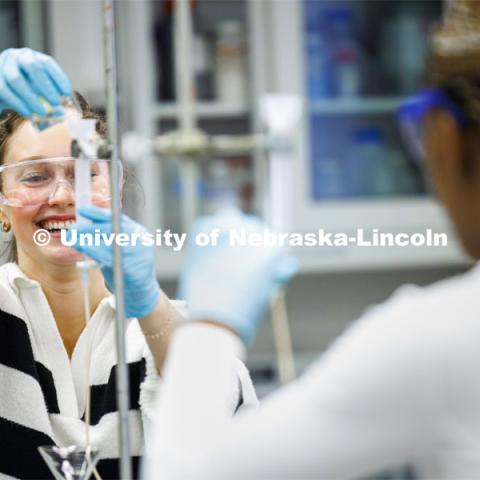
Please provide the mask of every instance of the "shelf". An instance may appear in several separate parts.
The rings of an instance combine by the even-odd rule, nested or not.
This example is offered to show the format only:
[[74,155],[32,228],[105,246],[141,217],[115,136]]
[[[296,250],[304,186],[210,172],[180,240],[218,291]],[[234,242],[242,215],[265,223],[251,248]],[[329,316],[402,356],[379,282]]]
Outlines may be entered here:
[[384,96],[380,97],[369,97],[346,99],[328,99],[310,102],[310,113],[318,115],[344,115],[377,114],[386,114],[394,112],[404,99],[404,97],[390,96]]
[[368,248],[351,247],[298,249],[297,253],[300,273],[306,274],[382,270],[388,270],[412,268],[447,267],[467,266],[471,263],[461,250],[456,239],[455,241],[450,234],[448,247],[384,247]]
[[[326,216],[317,217],[324,221],[316,221],[314,216],[310,218],[308,228],[300,228],[294,231],[303,232],[314,232],[323,227],[327,232],[348,231],[347,226],[355,225],[366,230],[377,227],[382,232],[397,233],[402,232],[411,233],[423,233],[427,228],[439,233],[447,233],[449,245],[440,247],[359,247],[355,246],[341,247],[300,247],[292,248],[292,252],[299,259],[299,274],[327,273],[415,268],[466,266],[471,262],[463,253],[451,228],[437,209],[434,202],[428,199],[412,199],[370,202],[366,201],[351,202],[347,205],[330,205],[324,207],[336,222],[328,222]],[[160,279],[176,279],[182,264],[182,253],[176,253],[166,248],[159,248],[157,252],[157,273]],[[421,212],[417,216],[412,213],[416,211]],[[366,221],[370,218],[373,222]]]
[[[320,247],[306,248],[293,248],[293,254],[299,259],[299,274],[305,274],[372,271],[414,268],[445,267],[451,267],[468,266],[471,262],[461,251],[456,241],[450,241],[449,247],[413,247],[403,248],[395,247],[368,249],[349,247],[324,248]],[[157,252],[157,275],[160,280],[176,280],[179,274],[182,263],[183,255],[161,247]]]
[[302,209],[297,209],[295,213],[294,225],[298,231],[309,231],[312,227],[320,226],[329,231],[340,231],[358,227],[371,229],[376,228],[394,231],[410,231],[414,229],[431,228],[440,231],[451,231],[450,222],[441,204],[435,199],[429,196],[409,196],[405,197],[379,197],[314,201],[309,198],[304,204]]
[[[196,111],[199,118],[243,118],[248,116],[250,112],[247,105],[228,104],[216,102],[200,102],[197,106]],[[156,103],[152,109],[151,114],[153,119],[176,119],[179,112],[178,106],[173,103]]]

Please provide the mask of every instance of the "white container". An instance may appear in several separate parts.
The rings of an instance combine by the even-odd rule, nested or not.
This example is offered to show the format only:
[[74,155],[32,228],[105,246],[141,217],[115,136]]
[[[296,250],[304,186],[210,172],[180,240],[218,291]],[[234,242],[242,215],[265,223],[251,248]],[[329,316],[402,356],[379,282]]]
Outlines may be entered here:
[[394,177],[389,155],[389,150],[386,148],[382,132],[378,129],[373,127],[369,127],[360,129],[354,133],[353,138],[352,147],[349,160],[349,193],[355,196],[387,196],[395,193]]
[[232,20],[222,22],[218,25],[216,33],[215,60],[215,87],[217,100],[221,103],[242,107],[246,105],[247,101],[247,63],[245,37],[244,29],[241,22]]
[[197,33],[194,37],[193,51],[194,53],[194,65],[196,89],[196,98],[200,100],[211,100],[212,94],[212,72],[213,66],[212,57],[212,53],[205,35],[201,35]]
[[240,194],[238,186],[236,183],[231,171],[224,159],[215,159],[208,162],[206,170],[206,190],[204,196],[202,213],[207,214],[213,214],[225,208],[232,207],[241,208]]
[[381,53],[382,65],[390,80],[400,93],[410,93],[417,89],[421,83],[424,70],[424,61],[426,54],[426,32],[421,18],[413,12],[408,10],[400,12],[397,16],[387,20],[381,25],[381,42],[382,48]]

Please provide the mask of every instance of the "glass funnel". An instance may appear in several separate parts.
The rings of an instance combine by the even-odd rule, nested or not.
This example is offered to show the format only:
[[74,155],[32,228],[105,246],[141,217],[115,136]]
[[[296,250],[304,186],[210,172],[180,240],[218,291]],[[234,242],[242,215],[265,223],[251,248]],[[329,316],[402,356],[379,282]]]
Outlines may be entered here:
[[56,480],[87,480],[91,475],[98,460],[99,453],[98,449],[89,449],[90,463],[87,458],[87,451],[77,446],[60,447],[54,446],[42,446],[37,448]]

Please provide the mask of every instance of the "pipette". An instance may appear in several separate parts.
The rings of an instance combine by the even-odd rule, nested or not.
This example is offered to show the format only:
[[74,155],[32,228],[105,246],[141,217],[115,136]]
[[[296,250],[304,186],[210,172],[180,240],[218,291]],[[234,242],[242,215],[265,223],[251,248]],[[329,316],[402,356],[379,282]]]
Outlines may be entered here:
[[[63,110],[63,114],[55,113],[53,108],[47,104],[46,108],[48,115],[44,117],[37,116],[32,119],[32,123],[41,131],[62,122],[67,123],[72,139],[71,153],[75,160],[75,199],[76,221],[90,221],[79,215],[78,209],[82,206],[91,204],[91,160],[97,156],[99,145],[96,132],[96,120],[82,118],[82,113],[80,108],[74,100],[69,98],[64,98],[61,103]],[[87,357],[85,389],[85,425],[86,433],[85,459],[88,465],[88,470],[92,472],[97,480],[102,480],[95,467],[92,455],[93,450],[90,439],[90,369],[91,359],[96,330],[94,330]],[[87,257],[75,264],[80,271],[83,293],[85,326],[90,322],[90,270],[96,266],[95,262]]]
[[[95,119],[85,119],[80,116],[72,116],[67,120],[72,140],[72,154],[75,158],[75,197],[76,221],[91,222],[79,214],[79,207],[92,204],[91,191],[91,160],[97,157],[98,147]],[[89,347],[86,370],[85,413],[86,439],[86,459],[91,470],[97,480],[102,480],[94,465],[91,456],[93,450],[90,439],[90,416],[91,408],[90,385],[90,370],[92,353],[96,330],[95,328]],[[96,262],[86,257],[81,261],[77,262],[77,267],[81,273],[81,277],[84,301],[85,326],[90,322],[90,270],[96,266]]]

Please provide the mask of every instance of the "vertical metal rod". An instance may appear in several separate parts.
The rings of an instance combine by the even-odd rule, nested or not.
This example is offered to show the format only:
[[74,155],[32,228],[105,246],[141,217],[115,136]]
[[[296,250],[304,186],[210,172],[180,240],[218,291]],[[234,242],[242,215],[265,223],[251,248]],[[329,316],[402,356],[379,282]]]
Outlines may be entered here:
[[281,288],[276,297],[272,305],[270,310],[273,334],[277,357],[277,362],[279,378],[282,385],[285,385],[296,379],[295,359],[291,337],[290,327],[288,319],[286,304],[286,293],[285,288]]
[[180,114],[179,119],[179,126],[180,130],[190,131],[196,127],[196,123],[194,113],[195,89],[192,60],[192,49],[193,45],[192,36],[192,22],[191,13],[188,0],[177,0],[176,5],[175,20],[175,57],[177,93]]
[[292,200],[293,196],[292,189],[292,179],[293,177],[291,152],[287,153],[274,150],[270,152],[269,177],[269,192],[268,199],[269,203],[268,208],[269,223],[276,231],[283,232],[288,232],[291,230],[292,210]]
[[[266,217],[270,226],[277,232],[286,232],[290,231],[292,191],[291,186],[292,173],[291,168],[292,160],[286,152],[271,150],[269,168],[269,182]],[[277,356],[277,362],[280,381],[283,386],[294,380],[296,376],[295,360],[286,307],[286,301],[285,288],[282,288],[278,294],[275,302],[272,306],[270,312],[271,322]]]
[[197,186],[197,182],[199,175],[199,169],[195,159],[186,157],[182,159],[180,165],[182,191],[181,213],[182,211],[182,227],[183,231],[188,231],[198,212]]
[[[186,135],[196,128],[195,105],[195,87],[192,57],[192,16],[188,0],[177,0],[175,16],[175,54],[177,97],[179,108],[179,130]],[[187,232],[197,213],[197,181],[199,174],[197,160],[191,157],[181,158],[180,171],[182,183],[182,200],[181,204],[182,214],[182,228]]]
[[[117,64],[117,56],[115,38],[115,0],[103,0],[104,34],[104,47],[106,82],[108,134],[112,150],[111,163],[112,221],[113,232],[116,236],[120,231],[120,193],[119,170],[118,166],[120,149],[118,99]],[[121,247],[114,242],[114,283],[116,306],[116,337],[117,359],[116,377],[117,389],[117,403],[119,414],[119,438],[120,476],[121,480],[130,480],[132,476],[130,451],[129,406],[129,381],[126,357],[124,297],[124,292]]]
[[[292,186],[293,170],[292,170],[294,150],[289,143],[293,141],[296,123],[298,122],[301,107],[297,98],[283,95],[265,97],[261,106],[264,116],[264,120],[269,130],[270,142],[268,169],[265,203],[265,213],[267,221],[274,230],[282,232],[289,232],[292,226],[292,206],[293,191]],[[280,379],[283,385],[295,379],[295,360],[286,307],[285,288],[282,288],[271,308],[271,319],[277,356],[277,361]]]

